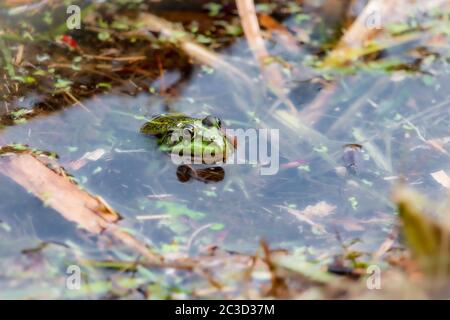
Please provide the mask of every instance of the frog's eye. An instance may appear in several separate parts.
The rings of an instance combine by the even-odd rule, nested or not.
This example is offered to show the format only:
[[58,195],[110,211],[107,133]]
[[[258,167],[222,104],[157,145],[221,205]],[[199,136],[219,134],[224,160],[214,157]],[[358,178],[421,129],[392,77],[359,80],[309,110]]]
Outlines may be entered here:
[[202,124],[207,127],[214,127],[221,128],[221,121],[219,118],[212,116],[207,116],[202,120]]
[[192,140],[190,139],[194,138],[194,129],[195,129],[193,125],[189,125],[189,124],[184,127],[182,132],[183,134],[183,138],[186,140]]

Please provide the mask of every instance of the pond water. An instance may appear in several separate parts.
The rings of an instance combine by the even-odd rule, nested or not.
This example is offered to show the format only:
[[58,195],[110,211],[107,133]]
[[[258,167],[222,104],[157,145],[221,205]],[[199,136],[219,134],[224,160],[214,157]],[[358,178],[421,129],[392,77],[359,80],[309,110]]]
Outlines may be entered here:
[[[292,68],[288,74],[289,97],[300,112],[295,117],[272,95],[265,91],[245,39],[241,37],[220,52],[223,58],[253,79],[250,87],[234,77],[208,67],[194,65],[189,75],[175,69],[166,72],[151,83],[148,88],[177,87],[177,95],[162,96],[146,90],[131,96],[119,87],[83,100],[78,104],[30,119],[26,123],[7,127],[0,131],[0,144],[21,143],[37,149],[55,152],[61,165],[89,192],[102,197],[124,217],[119,224],[164,253],[179,252],[195,256],[213,244],[232,251],[253,253],[263,238],[273,247],[291,250],[307,250],[313,257],[328,260],[335,254],[341,252],[343,243],[359,240],[355,248],[369,253],[379,247],[396,225],[396,210],[390,199],[392,188],[403,181],[435,199],[442,199],[448,191],[430,174],[449,169],[449,93],[450,67],[448,63],[449,39],[440,42],[429,40],[437,36],[432,29],[419,34],[411,41],[386,49],[371,67],[364,66],[351,73],[342,72],[331,76],[324,71],[310,67],[308,62],[316,51],[304,45],[292,53],[275,38],[267,42],[270,53],[283,58]],[[180,182],[176,174],[177,168],[166,155],[158,151],[155,140],[139,133],[140,126],[154,114],[175,111],[199,117],[211,114],[220,118],[227,128],[261,128],[278,129],[280,136],[279,152],[280,168],[276,175],[262,176],[258,166],[247,164],[226,164],[224,180],[208,183],[198,181]],[[0,221],[11,227],[8,245],[1,248],[6,257],[47,240],[83,247],[95,258],[103,257],[105,252],[95,247],[87,236],[3,175],[0,179]],[[292,18],[283,19],[283,25],[293,30],[299,20]],[[20,103],[39,99],[39,94],[28,92]],[[326,99],[318,109],[305,113],[320,97]],[[350,172],[348,161],[349,154],[355,158],[354,172]],[[393,65],[388,72],[384,66]]]

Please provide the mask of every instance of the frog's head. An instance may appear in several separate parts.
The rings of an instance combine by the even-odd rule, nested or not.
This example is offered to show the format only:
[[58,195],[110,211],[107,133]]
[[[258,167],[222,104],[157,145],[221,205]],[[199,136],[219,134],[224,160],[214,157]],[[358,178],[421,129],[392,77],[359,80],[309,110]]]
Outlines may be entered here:
[[191,119],[191,121],[184,121],[177,124],[177,126],[168,132],[163,139],[161,145],[168,149],[172,154],[182,156],[187,160],[196,161],[203,163],[211,164],[225,161],[232,152],[232,144],[222,131],[220,119],[212,116],[208,116],[202,119]]
[[147,124],[146,133],[150,133],[150,129],[158,128],[156,134],[159,138],[158,143],[163,151],[183,157],[184,161],[188,160],[202,163],[211,164],[223,162],[233,153],[233,144],[223,132],[220,119],[213,116],[207,116],[202,119],[192,118],[182,115],[163,115],[156,118]]

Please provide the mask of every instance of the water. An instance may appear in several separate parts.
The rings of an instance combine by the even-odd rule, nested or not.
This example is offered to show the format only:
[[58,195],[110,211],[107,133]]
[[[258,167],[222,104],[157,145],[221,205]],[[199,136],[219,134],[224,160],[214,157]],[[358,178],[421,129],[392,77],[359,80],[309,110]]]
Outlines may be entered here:
[[[37,149],[58,153],[59,161],[84,189],[103,198],[124,217],[119,224],[164,253],[177,252],[194,256],[202,253],[213,244],[232,251],[251,253],[256,250],[261,239],[267,240],[271,247],[293,250],[307,248],[313,257],[329,258],[341,251],[342,244],[359,239],[356,249],[369,252],[376,250],[392,231],[397,220],[394,206],[390,200],[391,189],[402,180],[435,199],[443,198],[447,192],[430,174],[440,170],[448,171],[448,145],[442,142],[440,150],[435,139],[448,139],[450,119],[448,106],[450,101],[449,91],[448,38],[436,45],[428,40],[434,33],[430,31],[429,37],[421,37],[415,42],[396,50],[386,50],[382,61],[395,58],[406,64],[411,63],[417,55],[414,50],[421,48],[433,53],[421,58],[420,72],[370,70],[361,68],[354,73],[336,76],[331,82],[320,77],[321,71],[310,68],[304,62],[313,52],[302,46],[297,53],[287,52],[283,46],[276,43],[269,47],[273,53],[284,57],[294,68],[289,79],[290,97],[299,110],[304,110],[334,82],[336,87],[315,119],[291,117],[277,103],[276,98],[263,91],[260,78],[250,88],[234,78],[204,67],[194,66],[187,76],[174,69],[153,81],[149,87],[156,88],[176,86],[178,94],[166,98],[144,91],[134,96],[122,92],[120,87],[81,101],[84,107],[77,104],[50,114],[36,117],[23,124],[5,127],[0,133],[1,144],[22,143]],[[211,114],[219,117],[230,128],[270,128],[280,130],[280,171],[274,176],[260,176],[259,168],[251,165],[225,165],[225,180],[215,183],[204,183],[199,181],[179,182],[175,167],[167,156],[158,151],[154,139],[139,134],[139,127],[152,115],[168,111],[177,111],[196,116]],[[44,241],[52,241],[86,249],[91,258],[116,257],[108,248],[98,249],[93,241],[35,198],[6,178],[0,177],[0,220],[12,228],[7,234],[1,233],[12,245],[2,246],[5,261],[27,247],[33,247]],[[234,44],[223,50],[226,59],[249,76],[256,73],[245,40],[237,39]],[[345,171],[344,146],[349,143],[360,143],[363,149],[354,151],[356,166],[354,174]],[[75,162],[88,152],[96,152],[100,159]],[[306,132],[297,124],[302,121],[317,133]],[[36,99],[36,93],[25,94],[25,102]],[[149,220],[153,215],[165,217]],[[288,19],[285,23],[289,27],[293,22]]]

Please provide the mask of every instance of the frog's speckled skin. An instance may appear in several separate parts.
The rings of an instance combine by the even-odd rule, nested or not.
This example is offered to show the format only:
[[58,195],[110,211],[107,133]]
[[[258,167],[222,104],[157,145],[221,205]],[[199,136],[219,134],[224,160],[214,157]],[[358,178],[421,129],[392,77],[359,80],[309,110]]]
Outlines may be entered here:
[[182,125],[191,123],[194,119],[183,114],[174,113],[172,114],[162,114],[155,117],[142,126],[141,133],[157,136],[164,135],[168,132],[174,128],[179,127]]

